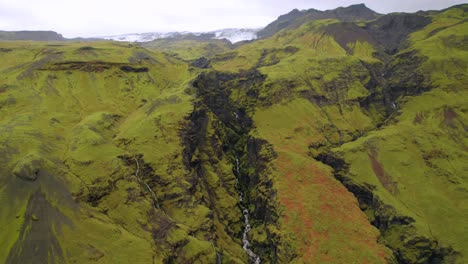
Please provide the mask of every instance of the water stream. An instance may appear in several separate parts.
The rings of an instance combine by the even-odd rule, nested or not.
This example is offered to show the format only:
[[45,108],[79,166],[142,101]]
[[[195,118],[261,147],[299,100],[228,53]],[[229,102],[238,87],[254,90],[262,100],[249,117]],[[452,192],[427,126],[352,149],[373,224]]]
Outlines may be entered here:
[[137,167],[135,174],[140,184],[144,185],[147,189],[150,194],[151,194],[153,204],[156,208],[160,210],[160,208],[156,194],[153,191],[148,184],[141,179],[140,174],[140,169],[139,160],[136,158],[134,158],[136,163]]
[[242,211],[244,218],[244,228],[242,240],[242,244],[244,251],[248,254],[249,258],[249,259],[252,263],[259,264],[261,263],[260,257],[254,253],[251,249],[251,244],[249,240],[248,234],[251,230],[251,227],[249,217],[249,212],[247,208],[243,205],[243,199],[244,195],[240,188],[239,188],[240,166],[238,157],[236,157],[236,186],[239,192],[239,199]]

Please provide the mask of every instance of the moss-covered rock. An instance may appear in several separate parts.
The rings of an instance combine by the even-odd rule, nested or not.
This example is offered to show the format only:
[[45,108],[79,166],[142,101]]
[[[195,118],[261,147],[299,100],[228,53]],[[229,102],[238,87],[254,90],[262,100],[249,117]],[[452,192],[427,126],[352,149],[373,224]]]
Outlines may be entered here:
[[38,179],[40,171],[41,170],[43,165],[44,165],[44,161],[42,157],[41,157],[37,154],[29,154],[18,161],[13,170],[13,174],[17,177],[23,180],[30,181],[35,181]]

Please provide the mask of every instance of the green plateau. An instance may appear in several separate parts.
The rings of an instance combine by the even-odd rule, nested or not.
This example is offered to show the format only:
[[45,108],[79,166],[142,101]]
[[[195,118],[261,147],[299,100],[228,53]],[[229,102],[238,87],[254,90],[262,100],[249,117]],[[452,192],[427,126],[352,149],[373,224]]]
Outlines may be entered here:
[[442,10],[407,13],[378,14],[362,5],[325,11],[295,10],[282,16],[259,32],[259,39],[233,44],[226,40],[186,38],[162,39],[141,43],[88,40],[66,40],[54,32],[0,32],[0,263],[435,263],[467,263],[468,256],[468,4]]

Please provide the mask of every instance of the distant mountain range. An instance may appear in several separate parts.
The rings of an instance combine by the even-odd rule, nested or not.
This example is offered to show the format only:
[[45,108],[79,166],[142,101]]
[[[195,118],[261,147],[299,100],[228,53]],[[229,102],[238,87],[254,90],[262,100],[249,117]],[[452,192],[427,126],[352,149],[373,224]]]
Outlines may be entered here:
[[102,39],[129,42],[148,42],[159,39],[169,39],[174,40],[189,39],[202,40],[204,41],[214,39],[226,39],[233,43],[252,40],[259,38],[266,38],[276,33],[281,30],[288,28],[290,29],[302,24],[306,21],[322,19],[338,19],[344,21],[353,21],[360,20],[365,21],[378,18],[381,14],[375,12],[368,8],[364,4],[348,6],[335,9],[323,11],[314,9],[302,10],[294,9],[289,13],[281,16],[276,20],[268,25],[264,28],[231,28],[205,32],[190,32],[186,31],[176,32],[159,32],[133,33],[117,35],[103,36],[92,38],[83,38],[65,39],[62,35],[52,31],[0,31],[0,40],[22,40],[49,41],[102,40]]
[[45,41],[62,41],[66,40],[62,35],[57,33],[53,31],[0,31],[0,40],[6,40],[10,41],[17,40],[24,40]]
[[102,40],[102,38],[84,38],[80,37],[76,38],[66,38],[62,36],[63,35],[53,31],[30,31],[26,30],[22,31],[4,31],[0,30],[0,41],[95,41]]
[[19,40],[46,41],[80,41],[84,40],[89,41],[106,40],[110,40],[130,42],[149,42],[155,40],[164,38],[177,40],[184,39],[209,40],[214,39],[226,39],[233,43],[249,40],[257,39],[257,34],[262,28],[252,29],[231,28],[229,29],[223,29],[206,32],[190,32],[186,31],[180,32],[168,32],[164,33],[160,32],[138,33],[134,33],[118,35],[105,36],[90,38],[78,38],[68,39],[53,31],[0,31],[0,40],[6,40],[10,41]]
[[288,13],[277,17],[279,18],[263,28],[231,28],[205,32],[190,32],[186,31],[172,32],[159,32],[133,33],[117,35],[102,36],[91,38],[83,38],[65,39],[62,35],[52,31],[0,31],[0,40],[22,40],[45,41],[65,41],[69,40],[74,41],[80,41],[84,40],[88,41],[103,40],[103,39],[110,40],[130,42],[148,42],[159,39],[180,40],[198,40],[205,41],[215,39],[226,39],[233,43],[252,40],[259,38],[263,39],[269,37],[282,30],[287,29],[293,29],[303,24],[307,21],[326,19],[336,19],[344,22],[359,21],[367,21],[377,19],[383,15],[370,9],[363,4],[358,4],[345,7],[340,7],[335,9],[322,11],[314,9],[301,10],[295,9]]
[[205,40],[212,39],[227,39],[232,43],[236,43],[241,41],[257,39],[257,34],[262,28],[252,29],[247,29],[231,28],[229,29],[224,29],[207,32],[171,32],[163,33],[159,32],[139,33],[126,34],[100,37],[99,38],[118,41],[137,42],[147,42],[152,41],[157,39],[170,38],[180,39],[183,38],[196,38]]

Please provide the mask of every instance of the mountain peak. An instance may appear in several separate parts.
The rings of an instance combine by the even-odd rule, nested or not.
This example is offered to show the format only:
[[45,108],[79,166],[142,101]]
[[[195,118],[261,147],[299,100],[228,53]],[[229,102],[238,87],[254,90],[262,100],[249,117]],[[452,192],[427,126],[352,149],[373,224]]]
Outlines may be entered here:
[[363,3],[359,3],[361,4],[356,4],[348,6],[348,8],[364,8],[368,9],[368,7]]
[[301,11],[295,9],[287,14],[281,16],[258,33],[259,38],[265,38],[273,35],[283,29],[297,27],[308,21],[324,19],[336,19],[348,22],[362,20],[364,21],[376,19],[380,14],[368,8],[365,4],[361,3],[362,4],[357,4],[346,7],[340,7],[335,9],[322,11],[314,9],[310,9]]
[[376,18],[381,15],[380,14],[370,9],[364,4],[358,4],[354,5],[351,5],[347,7],[342,7],[331,10],[324,11],[324,13],[329,13],[327,14],[331,17],[329,18],[335,18],[346,22],[350,22],[358,20],[371,20]]
[[[347,10],[350,11],[360,11],[371,12],[375,13],[372,9],[368,8],[364,3],[360,3],[362,4],[357,4],[351,5],[347,7],[342,7],[341,9]],[[339,9],[341,8],[336,8]]]

